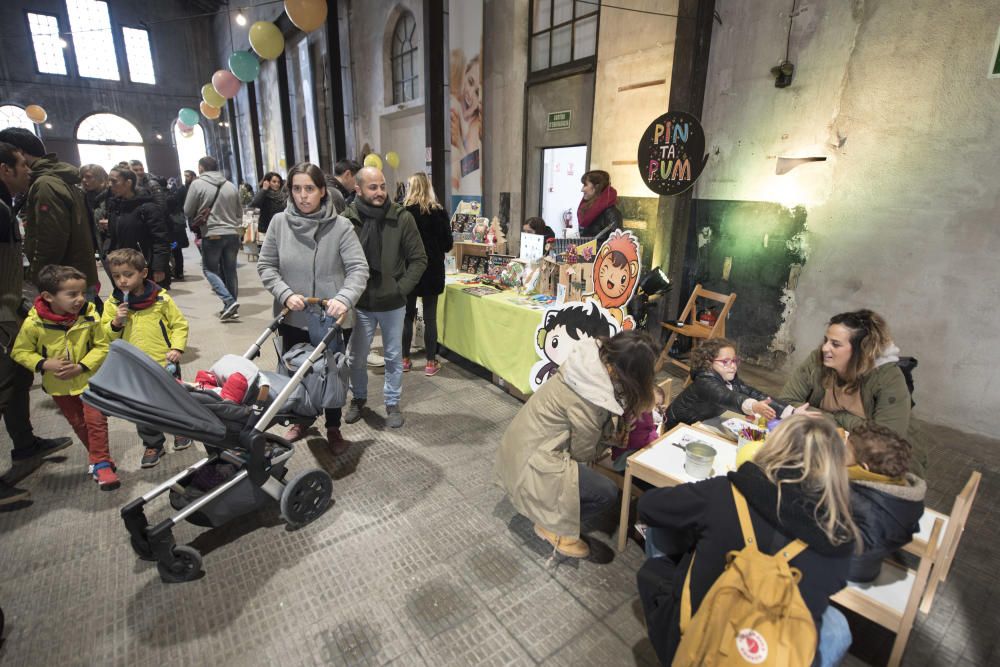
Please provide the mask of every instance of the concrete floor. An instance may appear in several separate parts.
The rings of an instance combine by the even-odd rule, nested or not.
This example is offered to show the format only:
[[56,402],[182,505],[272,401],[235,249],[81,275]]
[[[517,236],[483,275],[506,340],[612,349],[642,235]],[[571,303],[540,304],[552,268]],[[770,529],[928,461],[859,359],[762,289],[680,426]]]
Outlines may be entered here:
[[[400,431],[383,428],[380,370],[372,369],[371,418],[343,429],[355,443],[347,454],[333,458],[317,435],[297,448],[290,470],[321,466],[335,478],[333,507],[315,523],[296,531],[288,531],[274,508],[208,531],[185,523],[174,532],[179,543],[192,543],[204,553],[205,578],[182,585],[162,585],[153,565],[135,558],[117,511],[122,505],[201,456],[200,447],[168,455],[156,469],[140,470],[141,446],[130,423],[111,419],[111,444],[124,483],[119,491],[102,494],[86,475],[84,449],[76,443],[64,461],[48,462],[21,483],[34,494],[30,507],[0,513],[0,601],[8,623],[0,660],[5,665],[178,665],[182,664],[383,665],[655,665],[644,630],[633,578],[644,557],[633,542],[623,554],[612,553],[611,525],[592,534],[592,561],[550,560],[550,554],[491,481],[496,444],[521,404],[456,363],[446,361],[439,376],[428,378],[418,371],[404,375],[403,407],[408,421]],[[931,452],[930,506],[945,510],[973,468],[985,475],[955,566],[929,617],[919,617],[904,663],[914,665],[988,665],[1000,663],[1000,607],[991,603],[1000,591],[991,556],[997,547],[999,442],[932,427],[935,444]],[[192,338],[184,363],[188,377],[226,352],[242,352],[268,321],[271,301],[250,264],[240,267],[242,322],[221,325],[213,315],[220,309],[192,256],[187,280],[171,291],[191,322]],[[884,664],[892,635],[852,618],[856,639],[848,665]],[[50,400],[36,388],[32,394],[35,432],[52,437],[70,432]],[[168,516],[166,500],[152,504],[151,521]],[[3,431],[0,446],[5,457],[10,445]],[[273,366],[273,352],[268,350],[261,365]],[[765,373],[756,382],[781,382]]]

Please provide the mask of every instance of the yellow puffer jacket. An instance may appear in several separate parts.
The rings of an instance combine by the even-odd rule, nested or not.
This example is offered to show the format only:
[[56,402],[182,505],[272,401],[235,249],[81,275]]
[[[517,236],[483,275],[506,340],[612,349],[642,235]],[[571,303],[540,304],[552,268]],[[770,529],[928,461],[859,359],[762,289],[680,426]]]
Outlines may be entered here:
[[[109,343],[107,334],[98,317],[95,306],[88,302],[74,323],[68,326],[42,319],[34,308],[30,311],[19,332],[11,352],[12,359],[29,370],[42,373],[42,385],[45,392],[53,396],[80,395],[87,387],[91,376],[96,372],[107,356]],[[48,358],[66,358],[85,367],[84,372],[68,380],[60,380],[51,373],[42,371],[41,364]]]
[[139,310],[129,310],[125,326],[118,332],[111,325],[121,301],[114,296],[109,297],[105,303],[102,324],[111,340],[122,339],[139,348],[162,366],[166,365],[166,355],[169,350],[176,349],[183,352],[186,347],[189,330],[188,322],[174,301],[165,290],[160,289],[153,304],[147,308]]

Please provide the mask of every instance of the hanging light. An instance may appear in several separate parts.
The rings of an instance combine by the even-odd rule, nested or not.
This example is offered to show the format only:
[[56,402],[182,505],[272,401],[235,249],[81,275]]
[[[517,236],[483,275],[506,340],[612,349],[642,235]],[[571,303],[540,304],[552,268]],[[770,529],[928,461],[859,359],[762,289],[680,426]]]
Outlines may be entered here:
[[52,129],[52,127],[53,127],[51,123],[45,123],[44,126],[47,129]]
[[155,136],[157,140],[162,140],[162,134],[158,133]]
[[242,7],[238,12],[236,18],[236,23],[240,26],[245,26],[247,23],[247,19],[243,12]]

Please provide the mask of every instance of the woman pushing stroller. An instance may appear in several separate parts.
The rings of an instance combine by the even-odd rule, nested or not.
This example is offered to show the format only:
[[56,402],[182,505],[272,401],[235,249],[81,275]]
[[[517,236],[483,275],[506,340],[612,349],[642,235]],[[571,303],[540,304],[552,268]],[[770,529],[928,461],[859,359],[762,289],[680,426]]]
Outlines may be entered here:
[[[335,319],[347,314],[346,329],[350,328],[350,314],[365,288],[369,274],[364,252],[350,222],[339,216],[327,192],[325,175],[319,167],[310,163],[300,163],[290,170],[287,183],[290,195],[285,211],[275,215],[272,219],[259,256],[258,271],[264,285],[274,295],[274,313],[286,307],[291,311],[278,328],[284,353],[297,343],[309,341],[306,295],[327,299],[326,313]],[[340,433],[341,407],[325,409],[326,435],[334,455],[343,453],[350,446]],[[293,442],[304,436],[309,425],[293,424],[285,436]]]

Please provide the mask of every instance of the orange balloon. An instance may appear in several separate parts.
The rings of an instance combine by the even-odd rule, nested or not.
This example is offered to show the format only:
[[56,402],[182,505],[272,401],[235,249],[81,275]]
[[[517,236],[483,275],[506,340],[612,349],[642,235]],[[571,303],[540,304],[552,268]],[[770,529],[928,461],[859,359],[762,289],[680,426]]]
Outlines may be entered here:
[[209,105],[207,102],[203,101],[200,104],[200,108],[201,112],[206,118],[214,120],[218,118],[221,112],[220,108]]
[[26,116],[33,122],[37,124],[44,123],[47,119],[47,112],[41,106],[32,104],[27,106],[25,109]]
[[285,12],[294,25],[304,32],[308,33],[320,27],[325,23],[327,16],[327,4],[325,0],[285,0],[284,4]]

